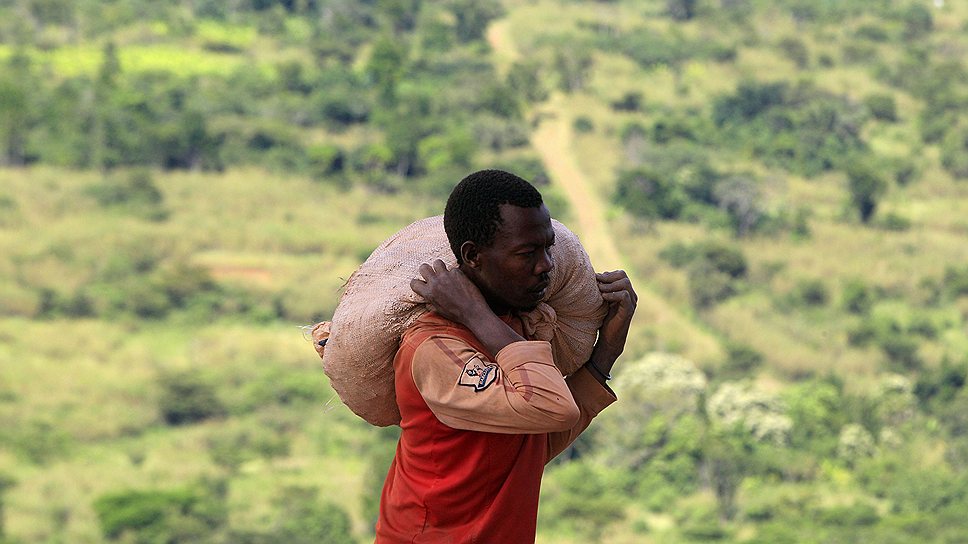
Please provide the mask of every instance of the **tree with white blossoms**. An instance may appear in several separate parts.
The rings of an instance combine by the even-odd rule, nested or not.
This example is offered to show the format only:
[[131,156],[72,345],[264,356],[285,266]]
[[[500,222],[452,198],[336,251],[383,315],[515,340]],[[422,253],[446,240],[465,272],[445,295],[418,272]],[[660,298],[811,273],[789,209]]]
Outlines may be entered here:
[[881,423],[890,427],[896,427],[912,419],[916,414],[918,402],[914,392],[914,385],[910,379],[902,375],[896,374],[889,374],[881,380],[875,397],[876,405],[876,415]]
[[661,504],[663,493],[677,494],[696,487],[699,483],[697,461],[701,454],[705,425],[701,412],[702,399],[707,388],[707,379],[692,361],[674,354],[655,352],[635,361],[624,363],[618,370],[613,386],[620,401],[600,415],[594,426],[578,440],[592,440],[596,447],[588,449],[599,456],[604,465],[626,471],[633,476],[628,482],[631,492],[638,488],[657,504]]
[[870,432],[861,425],[852,423],[844,426],[840,432],[837,455],[851,466],[859,459],[872,456],[876,451],[875,442],[873,437]]
[[779,398],[763,391],[755,390],[751,385],[735,382],[726,382],[708,399],[706,410],[711,422],[718,427],[725,428],[740,427],[744,429],[759,441],[781,446],[788,444],[793,424],[791,418],[785,414],[783,405]]
[[623,404],[634,405],[641,416],[649,416],[660,410],[667,414],[674,415],[696,412],[699,408],[699,402],[707,387],[707,379],[692,361],[675,354],[654,352],[637,361],[622,365],[620,377],[615,380],[615,389]]

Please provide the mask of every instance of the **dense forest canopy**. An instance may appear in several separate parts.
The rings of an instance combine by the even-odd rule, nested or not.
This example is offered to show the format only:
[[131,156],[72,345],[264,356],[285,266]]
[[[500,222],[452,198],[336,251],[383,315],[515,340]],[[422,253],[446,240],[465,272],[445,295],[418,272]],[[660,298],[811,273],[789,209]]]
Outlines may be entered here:
[[619,401],[546,470],[538,542],[962,542],[968,529],[968,149],[968,5],[948,0],[75,0],[0,0],[0,542],[368,542],[397,430],[371,428],[342,407],[298,327],[332,316],[343,282],[380,241],[413,220],[439,213],[448,190],[468,172],[488,166],[511,170],[538,184],[554,214],[580,235],[597,265],[627,268],[642,296],[628,349],[615,369]]

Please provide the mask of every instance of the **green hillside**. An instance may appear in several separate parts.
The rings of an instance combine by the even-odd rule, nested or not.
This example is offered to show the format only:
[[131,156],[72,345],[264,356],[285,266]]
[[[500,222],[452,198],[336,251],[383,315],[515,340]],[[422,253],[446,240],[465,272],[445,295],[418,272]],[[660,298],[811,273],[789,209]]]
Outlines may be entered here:
[[554,215],[579,234],[598,269],[627,268],[641,296],[629,346],[615,370],[619,400],[544,475],[538,542],[689,543],[963,542],[968,530],[968,121],[968,3],[939,0],[440,0],[168,0],[11,0],[0,3],[0,543],[109,542],[368,542],[396,431],[369,427],[338,402],[301,327],[332,316],[342,283],[382,240],[413,220],[439,213],[449,189],[465,174],[483,167],[507,168],[538,184]]

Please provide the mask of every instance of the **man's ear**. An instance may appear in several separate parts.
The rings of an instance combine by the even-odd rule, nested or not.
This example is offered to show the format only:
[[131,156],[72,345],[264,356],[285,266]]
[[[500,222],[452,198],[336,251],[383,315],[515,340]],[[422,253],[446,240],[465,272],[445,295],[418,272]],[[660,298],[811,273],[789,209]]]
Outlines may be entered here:
[[466,265],[472,268],[477,268],[479,265],[480,252],[478,246],[472,241],[465,241],[460,247],[462,262]]

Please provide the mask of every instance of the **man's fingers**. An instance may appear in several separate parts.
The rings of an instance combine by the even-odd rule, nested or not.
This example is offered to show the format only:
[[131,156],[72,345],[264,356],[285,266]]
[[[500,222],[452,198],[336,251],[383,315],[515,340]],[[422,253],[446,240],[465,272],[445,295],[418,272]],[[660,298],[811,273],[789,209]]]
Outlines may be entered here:
[[411,289],[417,294],[424,298],[428,298],[426,296],[429,289],[428,285],[425,281],[421,279],[416,278],[411,280],[410,285]]
[[633,304],[637,304],[637,295],[632,286],[631,281],[623,271],[618,271],[615,273],[607,273],[599,275],[600,276],[607,274],[616,274],[610,278],[615,278],[611,281],[602,281],[600,278],[598,285],[603,297],[607,293],[616,293],[625,292],[630,295],[630,300]]
[[431,263],[422,263],[418,268],[418,272],[425,282],[427,281],[432,277],[438,274],[444,273],[448,271],[447,265],[440,259],[436,259]]
[[435,272],[433,266],[429,263],[422,263],[418,268],[418,273],[424,281],[432,276]]
[[600,282],[613,282],[628,277],[624,270],[617,270],[613,271],[607,271],[596,274],[596,279]]
[[599,289],[603,292],[615,292],[624,290],[628,291],[632,290],[631,282],[627,277],[616,281],[607,283],[599,282]]
[[607,292],[603,292],[602,297],[606,302],[613,303],[625,303],[628,305],[634,305],[634,301],[632,295],[628,291]]

